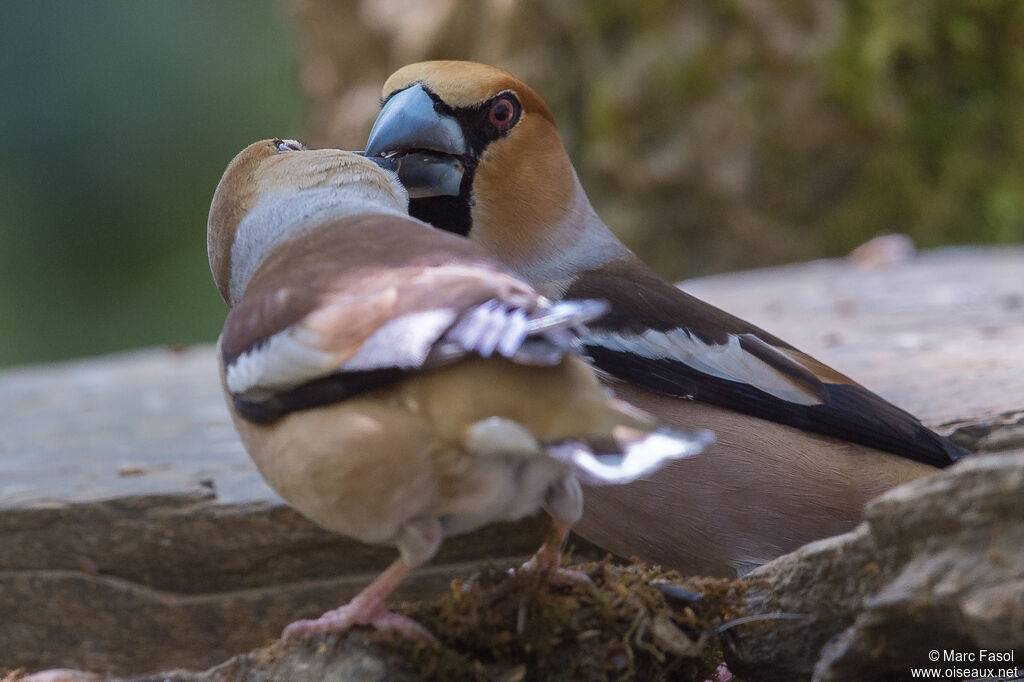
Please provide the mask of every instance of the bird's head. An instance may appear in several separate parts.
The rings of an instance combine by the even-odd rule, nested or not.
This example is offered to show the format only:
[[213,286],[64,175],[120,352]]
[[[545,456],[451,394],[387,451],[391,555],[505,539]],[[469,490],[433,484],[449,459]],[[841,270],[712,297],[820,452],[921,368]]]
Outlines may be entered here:
[[250,144],[232,160],[222,177],[214,194],[208,220],[208,258],[215,282],[224,300],[233,306],[258,267],[275,248],[313,227],[340,218],[361,213],[392,212],[404,215],[408,205],[408,195],[393,170],[387,169],[393,162],[382,158],[378,164],[358,154],[334,149],[313,150],[294,140],[269,139]]
[[410,193],[410,214],[439,228],[471,238],[512,268],[522,271],[538,260],[538,254],[555,252],[564,246],[555,233],[579,211],[579,185],[549,109],[537,93],[508,72],[473,62],[433,61],[408,65],[395,72],[384,84],[382,109],[368,138],[366,156],[399,159],[399,176]]

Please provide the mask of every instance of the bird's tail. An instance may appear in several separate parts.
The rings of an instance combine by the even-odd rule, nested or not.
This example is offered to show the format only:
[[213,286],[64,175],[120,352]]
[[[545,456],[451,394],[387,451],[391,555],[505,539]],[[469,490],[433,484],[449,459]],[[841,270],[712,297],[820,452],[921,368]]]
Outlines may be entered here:
[[[549,455],[568,464],[581,483],[588,485],[611,485],[628,483],[652,474],[671,461],[696,455],[702,452],[716,440],[714,434],[708,430],[685,431],[665,426],[649,428],[620,424],[613,428],[610,442],[597,443],[572,440],[548,445]],[[614,401],[620,408],[624,406],[635,411],[631,406],[626,406],[619,401]]]

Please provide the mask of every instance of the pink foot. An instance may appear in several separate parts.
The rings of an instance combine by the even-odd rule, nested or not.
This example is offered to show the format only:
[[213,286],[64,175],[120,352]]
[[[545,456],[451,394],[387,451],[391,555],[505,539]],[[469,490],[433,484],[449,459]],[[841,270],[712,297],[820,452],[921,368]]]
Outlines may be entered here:
[[560,553],[554,560],[549,557],[541,557],[539,553],[524,563],[518,570],[527,572],[536,571],[548,571],[551,575],[552,581],[556,583],[561,583],[573,581],[581,581],[592,585],[592,581],[585,572],[567,568],[563,568],[559,566],[561,559]]
[[325,613],[318,619],[296,621],[285,628],[282,637],[289,638],[317,632],[330,632],[343,633],[357,626],[368,626],[383,630],[394,630],[409,638],[421,638],[434,641],[433,636],[423,627],[411,619],[386,611],[383,607],[383,601],[394,589],[404,576],[410,572],[411,566],[400,558],[394,562],[369,585],[347,604]]
[[533,557],[522,565],[520,570],[527,571],[550,571],[552,581],[556,584],[564,584],[575,582],[593,583],[587,574],[581,571],[563,568],[560,566],[562,559],[561,547],[569,533],[570,525],[556,521],[553,524],[553,532]]
[[[590,577],[583,571],[559,567],[552,569],[541,569],[549,571],[549,581],[555,585],[568,585],[581,582],[590,585],[594,584]],[[520,570],[530,571],[539,569],[532,561],[524,564]]]
[[326,632],[344,633],[356,626],[369,626],[381,630],[394,630],[411,639],[421,638],[433,641],[434,637],[422,626],[412,619],[384,610],[374,611],[360,609],[358,605],[349,604],[323,614],[320,618],[295,621],[287,626],[283,633],[284,638],[300,637],[311,633]]
[[531,559],[522,565],[523,570],[561,570],[560,565],[562,560],[561,543],[561,538],[556,541],[549,541],[544,543]]
[[725,663],[721,663],[717,668],[715,672],[715,678],[708,680],[704,682],[728,682],[734,679],[732,673],[728,669]]

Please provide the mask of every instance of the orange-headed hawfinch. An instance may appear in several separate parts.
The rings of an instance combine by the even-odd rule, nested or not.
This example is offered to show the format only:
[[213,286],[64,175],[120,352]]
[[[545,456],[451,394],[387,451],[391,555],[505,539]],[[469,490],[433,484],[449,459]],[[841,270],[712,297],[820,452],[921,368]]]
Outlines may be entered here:
[[659,277],[620,242],[595,213],[563,147],[551,112],[532,88],[500,69],[469,62],[424,62],[400,68],[383,86],[384,104],[367,143],[367,155],[400,161],[399,175],[410,193],[410,214],[446,231],[466,236],[549,298],[591,298],[609,301],[612,312],[593,323],[584,338],[585,352],[608,377],[617,395],[675,426],[700,425],[715,430],[718,443],[703,455],[674,463],[648,480],[587,495],[579,533],[610,550],[691,571],[734,576],[813,539],[848,530],[859,521],[864,502],[885,490],[949,464],[966,452],[926,428],[916,418],[777,337],[689,295]]
[[[413,624],[383,610],[382,601],[404,575],[433,556],[443,538],[495,521],[518,519],[543,507],[551,514],[562,537],[581,514],[580,484],[629,482],[670,459],[696,453],[711,439],[707,432],[690,435],[656,427],[648,416],[609,396],[587,363],[571,354],[578,341],[576,328],[606,308],[598,301],[550,302],[468,240],[436,230],[406,214],[407,196],[395,173],[349,151],[311,150],[292,140],[264,140],[248,147],[230,163],[214,195],[207,228],[210,264],[217,287],[231,309],[218,345],[222,381],[236,429],[264,478],[291,506],[326,528],[365,542],[395,544],[401,557],[349,604],[316,620],[293,623],[286,633],[344,629],[359,623],[414,629]],[[557,548],[540,558],[557,558]]]

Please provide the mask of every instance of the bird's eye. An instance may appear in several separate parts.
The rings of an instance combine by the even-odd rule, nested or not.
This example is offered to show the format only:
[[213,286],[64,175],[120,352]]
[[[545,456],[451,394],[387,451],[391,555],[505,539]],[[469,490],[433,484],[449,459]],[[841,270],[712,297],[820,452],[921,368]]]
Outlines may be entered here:
[[305,145],[295,140],[284,140],[278,139],[274,141],[274,145],[278,151],[301,151],[306,149]]
[[516,110],[513,101],[507,97],[502,97],[493,103],[490,108],[488,114],[488,120],[492,125],[501,130],[508,128],[514,122]]

